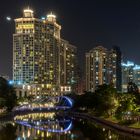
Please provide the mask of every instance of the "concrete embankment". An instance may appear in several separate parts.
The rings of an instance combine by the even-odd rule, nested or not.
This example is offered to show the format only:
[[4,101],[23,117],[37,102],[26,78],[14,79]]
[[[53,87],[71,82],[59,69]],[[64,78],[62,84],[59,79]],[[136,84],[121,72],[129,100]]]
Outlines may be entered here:
[[79,113],[75,112],[71,112],[69,115],[80,118],[86,119],[90,120],[89,119],[101,124],[108,126],[111,128],[115,129],[119,131],[120,131],[134,135],[136,135],[140,136],[140,129],[138,128],[132,128],[125,126],[120,125],[106,120],[93,116],[89,115],[91,114]]

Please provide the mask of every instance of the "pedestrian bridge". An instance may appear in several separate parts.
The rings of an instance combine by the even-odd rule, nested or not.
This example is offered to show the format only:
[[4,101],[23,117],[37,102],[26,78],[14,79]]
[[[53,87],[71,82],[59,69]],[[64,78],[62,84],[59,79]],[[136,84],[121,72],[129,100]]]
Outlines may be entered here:
[[39,111],[48,110],[64,110],[69,109],[73,107],[73,100],[70,98],[66,96],[55,96],[53,97],[41,97],[37,99],[36,99],[30,103],[18,106],[13,109],[13,112],[18,111],[37,111],[41,110]]

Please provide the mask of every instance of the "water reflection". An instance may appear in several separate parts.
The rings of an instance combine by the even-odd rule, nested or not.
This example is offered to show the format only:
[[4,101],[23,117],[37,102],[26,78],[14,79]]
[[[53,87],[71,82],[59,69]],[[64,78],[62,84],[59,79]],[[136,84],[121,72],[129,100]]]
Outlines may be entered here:
[[0,140],[35,140],[33,139],[40,140],[111,140],[139,140],[140,138],[140,137],[133,136],[128,134],[121,133],[110,129],[105,126],[101,126],[101,125],[91,121],[87,120],[78,119],[53,113],[31,113],[31,114],[15,116],[14,121],[8,122],[4,122],[0,124]]
[[72,126],[72,120],[69,118],[61,117],[57,116],[53,113],[36,113],[34,114],[30,114],[22,116],[16,116],[14,119],[16,123],[21,125],[24,126],[31,128],[38,129],[36,130],[51,132],[58,133],[62,133],[66,132],[66,133],[71,130]]

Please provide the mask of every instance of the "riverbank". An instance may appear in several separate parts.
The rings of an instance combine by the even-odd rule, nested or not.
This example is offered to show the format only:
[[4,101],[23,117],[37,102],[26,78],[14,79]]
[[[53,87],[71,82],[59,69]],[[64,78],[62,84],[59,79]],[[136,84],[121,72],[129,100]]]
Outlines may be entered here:
[[134,135],[136,135],[140,136],[140,129],[139,128],[135,128],[124,126],[121,125],[108,120],[107,120],[93,116],[90,115],[86,113],[81,113],[73,112],[69,112],[69,116],[70,114],[71,116],[81,118],[86,119],[97,122],[98,123],[102,124],[106,126],[108,126],[114,129],[122,132],[127,133]]

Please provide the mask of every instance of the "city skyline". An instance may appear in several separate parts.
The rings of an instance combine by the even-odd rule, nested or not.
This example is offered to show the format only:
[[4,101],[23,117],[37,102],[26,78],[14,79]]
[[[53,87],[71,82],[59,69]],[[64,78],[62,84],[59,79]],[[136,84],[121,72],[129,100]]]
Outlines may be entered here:
[[[93,1],[95,2],[89,1],[80,1],[74,2],[76,1],[67,2],[62,0],[61,2],[53,1],[30,1],[26,1],[10,2],[9,1],[7,6],[7,1],[3,1],[0,7],[1,17],[0,23],[1,27],[0,40],[0,68],[1,66],[0,73],[3,74],[8,75],[12,78],[12,35],[14,31],[14,20],[9,22],[5,20],[6,16],[10,16],[12,19],[20,17],[23,9],[29,6],[34,10],[37,17],[41,18],[41,15],[44,16],[51,11],[57,15],[57,19],[63,28],[62,32],[62,36],[77,46],[78,50],[79,60],[84,60],[84,54],[97,45],[101,45],[107,48],[111,48],[114,45],[118,45],[121,49],[124,57],[136,62],[139,65],[139,49],[138,47],[140,43],[139,38],[140,32],[140,20],[139,15],[140,11],[139,8],[140,2],[131,2],[129,1],[125,2],[117,1],[113,2],[109,1],[103,2],[105,1]],[[132,52],[136,54],[134,56]]]

